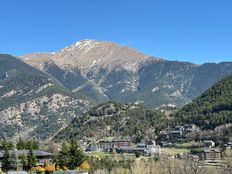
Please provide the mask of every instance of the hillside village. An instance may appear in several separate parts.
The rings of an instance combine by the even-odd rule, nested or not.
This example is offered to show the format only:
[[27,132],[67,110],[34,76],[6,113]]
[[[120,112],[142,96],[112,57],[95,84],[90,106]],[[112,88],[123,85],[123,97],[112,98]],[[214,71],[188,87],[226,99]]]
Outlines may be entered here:
[[[231,123],[225,119],[217,119],[219,115],[225,113],[224,118],[229,118],[230,109],[226,99],[231,97],[231,89],[232,76],[229,76],[217,83],[191,103],[179,110],[175,108],[165,107],[158,109],[150,109],[138,104],[129,103],[109,102],[98,105],[92,108],[81,116],[75,117],[69,125],[60,131],[51,139],[41,146],[35,141],[29,141],[20,139],[15,141],[10,141],[2,140],[0,148],[0,159],[2,171],[6,172],[13,171],[19,171],[39,173],[42,172],[48,173],[62,171],[73,171],[77,173],[92,173],[106,169],[110,171],[115,169],[120,170],[121,166],[125,170],[131,170],[139,162],[140,167],[147,171],[148,160],[150,166],[162,168],[169,171],[168,166],[164,167],[162,163],[172,163],[172,167],[179,171],[184,170],[181,166],[186,165],[188,169],[193,166],[207,170],[212,168],[214,170],[231,170],[232,166],[230,162],[232,149],[231,134]],[[215,112],[216,107],[217,114],[210,117],[210,122],[216,126],[212,129],[196,119],[191,116],[196,112],[206,114]],[[210,106],[201,104],[206,99],[212,101]],[[207,117],[201,115],[200,119],[205,123],[209,122]],[[208,107],[207,112],[202,111],[201,107]],[[218,96],[218,89],[222,92]],[[217,95],[210,95],[215,93],[215,90]],[[191,114],[189,118],[185,116]]]
[[[126,154],[148,156],[168,156],[176,158],[183,158],[185,157],[189,158],[193,158],[197,160],[207,160],[214,161],[221,160],[223,151],[227,150],[232,148],[232,142],[226,142],[222,145],[216,144],[213,140],[207,139],[193,143],[192,138],[189,142],[188,136],[200,131],[200,128],[193,124],[186,124],[181,126],[176,126],[172,128],[167,128],[159,132],[156,140],[145,141],[137,143],[133,143],[130,139],[124,140],[117,140],[117,139],[109,141],[105,140],[100,140],[93,142],[87,142],[81,141],[82,148],[88,153],[99,152]],[[188,149],[191,151],[184,153],[180,154],[178,153],[174,154],[170,154],[162,150],[167,148],[174,149]]]

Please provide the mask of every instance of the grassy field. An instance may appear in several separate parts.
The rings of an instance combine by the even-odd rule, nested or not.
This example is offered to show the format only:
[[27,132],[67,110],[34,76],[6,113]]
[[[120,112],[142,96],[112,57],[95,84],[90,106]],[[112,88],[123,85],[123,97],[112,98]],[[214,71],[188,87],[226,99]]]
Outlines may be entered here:
[[97,156],[101,158],[101,157],[112,156],[115,154],[104,152],[90,152],[92,153],[87,153],[88,156]]
[[113,158],[116,159],[123,159],[121,158],[134,159],[135,157],[135,155],[131,155],[125,154],[121,155],[123,154],[116,154],[105,152],[94,152],[90,153],[87,153],[87,155],[91,157],[92,156],[103,158],[108,156]]
[[[101,158],[108,156],[116,158],[133,158],[136,156],[132,155],[124,154],[125,155],[120,154],[116,154],[105,152],[93,152],[91,153],[87,153],[88,156],[97,156]],[[171,155],[175,155],[179,154],[181,155],[189,153],[190,150],[186,148],[161,148],[161,153],[169,154]]]
[[161,148],[161,153],[166,153],[167,154],[174,155],[178,154],[182,155],[190,152],[190,150],[189,149],[181,148]]

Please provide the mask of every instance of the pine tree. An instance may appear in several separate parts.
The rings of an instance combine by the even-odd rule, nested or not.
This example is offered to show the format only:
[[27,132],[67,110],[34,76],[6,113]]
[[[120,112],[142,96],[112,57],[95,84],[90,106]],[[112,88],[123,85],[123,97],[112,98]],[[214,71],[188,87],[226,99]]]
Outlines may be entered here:
[[69,162],[69,156],[70,158],[69,153],[69,147],[68,143],[64,142],[62,145],[62,147],[58,154],[57,158],[58,164],[58,165],[64,167],[62,166],[67,166]]
[[28,165],[28,160],[26,155],[24,154],[26,153],[23,153],[21,161],[21,164],[24,171],[28,171],[29,170]]
[[12,144],[11,143],[3,142],[5,143],[3,147],[4,147],[3,151],[4,151],[2,162],[2,167],[3,171],[6,171],[4,172],[11,170],[17,170],[18,159],[16,153],[16,151],[12,148]]
[[25,150],[26,149],[25,145],[25,141],[20,137],[16,145],[18,150]]
[[18,157],[16,153],[16,149],[12,149],[14,150],[11,150],[10,157],[10,162],[11,170],[17,170],[18,164]]
[[31,145],[35,151],[36,150],[39,149],[39,142],[33,139],[33,140],[30,141]]
[[33,152],[33,148],[31,147],[30,146],[28,157],[28,170],[32,169],[31,168],[36,166],[36,158]]
[[69,152],[70,154],[69,165],[70,169],[74,169],[79,166],[85,161],[86,157],[82,150],[75,140],[72,140],[70,146]]
[[71,169],[74,169],[79,166],[86,160],[86,156],[79,146],[76,141],[72,140],[70,144],[64,143],[63,142],[62,147],[58,154],[58,159],[57,159],[59,166],[63,167],[64,166],[68,166],[70,170]]
[[14,148],[14,143],[10,141],[8,141],[4,139],[1,143],[0,145],[0,149],[5,150],[3,149],[8,149],[9,150]]
[[5,172],[9,171],[11,169],[10,164],[10,153],[8,149],[6,147],[3,154],[2,165],[2,170]]

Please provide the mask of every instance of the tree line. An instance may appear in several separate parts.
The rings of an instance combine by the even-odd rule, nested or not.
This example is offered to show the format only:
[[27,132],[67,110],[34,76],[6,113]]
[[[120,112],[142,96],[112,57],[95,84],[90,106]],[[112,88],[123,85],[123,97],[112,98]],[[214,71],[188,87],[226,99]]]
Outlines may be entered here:
[[[35,150],[39,149],[39,144],[37,141],[33,140],[24,140],[20,138],[17,142],[10,141],[4,140],[0,141],[0,150],[1,150],[3,154],[2,161],[2,170],[6,172],[7,171],[13,170],[17,170],[18,166],[21,165],[23,169],[24,170],[28,171],[29,170],[34,166],[36,165],[36,158],[33,152],[33,150]],[[17,150],[29,150],[29,151],[28,155],[24,153],[22,156],[20,162],[17,154]]]

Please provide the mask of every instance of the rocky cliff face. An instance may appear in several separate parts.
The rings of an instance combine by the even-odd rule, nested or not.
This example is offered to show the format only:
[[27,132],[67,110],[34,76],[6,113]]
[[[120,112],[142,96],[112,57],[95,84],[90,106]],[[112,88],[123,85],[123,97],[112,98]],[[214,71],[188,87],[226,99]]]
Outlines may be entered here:
[[80,114],[84,113],[89,106],[89,102],[81,97],[74,94],[63,88],[50,77],[40,71],[9,55],[0,55],[0,123],[1,127],[0,132],[0,137],[15,138],[21,136],[26,138],[30,138],[34,137],[43,140],[51,138],[71,121],[74,117],[78,117]]
[[163,105],[173,105],[182,106],[200,94],[214,83],[228,74],[232,73],[232,62],[225,63],[196,65],[191,63],[185,62],[170,61],[148,56],[133,49],[110,42],[97,41],[91,40],[83,40],[56,52],[50,53],[34,53],[25,55],[20,58],[27,63],[49,74],[66,88],[74,92],[79,92],[92,98],[99,103],[109,100],[113,100],[131,102],[142,103],[147,106],[155,107],[159,107]]

